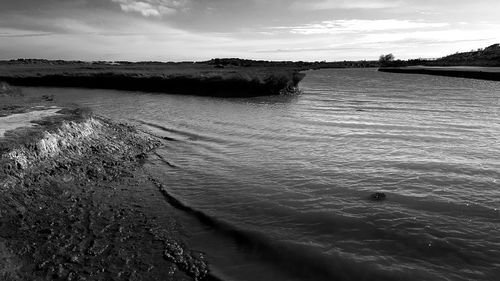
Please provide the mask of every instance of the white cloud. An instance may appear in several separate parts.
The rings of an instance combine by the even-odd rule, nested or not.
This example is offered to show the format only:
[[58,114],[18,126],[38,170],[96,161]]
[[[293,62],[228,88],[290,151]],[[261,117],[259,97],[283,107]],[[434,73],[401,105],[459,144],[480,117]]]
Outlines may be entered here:
[[159,11],[150,4],[149,3],[141,2],[133,2],[129,3],[126,3],[120,4],[122,10],[126,12],[138,12],[147,17],[150,16],[160,16],[160,15]]
[[340,20],[324,21],[319,23],[307,24],[301,26],[285,27],[276,27],[273,29],[289,30],[291,33],[308,35],[313,34],[338,34],[349,33],[370,32],[377,31],[402,30],[436,28],[445,27],[449,25],[446,23],[442,23],[418,21],[402,20],[391,19],[383,20],[366,20],[353,19],[349,20]]
[[318,0],[314,1],[305,1],[297,2],[293,4],[293,8],[301,10],[318,10],[341,9],[375,9],[392,8],[400,6],[402,1],[398,0],[374,0],[370,1],[366,0]]
[[111,1],[119,4],[121,9],[126,12],[134,12],[139,13],[145,17],[158,17],[172,15],[185,8],[189,2],[189,0],[144,0],[140,1],[134,0],[111,0]]

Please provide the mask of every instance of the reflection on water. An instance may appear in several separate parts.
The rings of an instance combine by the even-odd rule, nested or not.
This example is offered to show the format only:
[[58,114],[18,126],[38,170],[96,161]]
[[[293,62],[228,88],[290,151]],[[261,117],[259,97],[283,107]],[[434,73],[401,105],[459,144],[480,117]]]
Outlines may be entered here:
[[[498,82],[427,76],[379,73],[374,70],[348,70],[309,71],[301,86],[305,94],[289,97],[264,97],[252,99],[231,99],[79,89],[25,89],[25,93],[33,95],[54,94],[56,99],[85,105],[106,116],[140,124],[161,135],[176,140],[156,153],[172,165],[153,157],[148,166],[167,186],[169,194],[217,223],[207,226],[188,216],[189,244],[207,253],[217,274],[231,280],[494,280],[500,273],[500,190],[500,103]],[[388,198],[380,203],[369,200],[370,193],[384,191]]]

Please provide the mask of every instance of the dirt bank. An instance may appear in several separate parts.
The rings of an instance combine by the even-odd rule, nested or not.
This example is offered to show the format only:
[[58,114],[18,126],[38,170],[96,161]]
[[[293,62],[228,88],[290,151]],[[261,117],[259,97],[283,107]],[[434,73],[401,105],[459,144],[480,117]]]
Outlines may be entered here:
[[87,111],[75,108],[60,111],[58,115],[39,121],[40,127],[6,132],[7,138],[1,138],[3,150],[0,160],[0,280],[214,280],[202,253],[189,250],[181,241],[183,229],[181,224],[168,212],[169,208],[151,177],[142,166],[149,152],[162,145],[162,140],[127,124],[116,124],[102,117],[94,116]]

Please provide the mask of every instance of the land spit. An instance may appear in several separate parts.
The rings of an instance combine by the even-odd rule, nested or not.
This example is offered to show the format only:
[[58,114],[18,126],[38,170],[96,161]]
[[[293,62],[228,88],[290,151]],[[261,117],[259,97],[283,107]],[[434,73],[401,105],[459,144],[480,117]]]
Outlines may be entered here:
[[[184,230],[181,225],[169,211],[169,207],[157,187],[157,182],[142,166],[149,152],[162,145],[166,141],[130,125],[116,123],[78,108],[64,108],[55,115],[38,121],[39,126],[8,131],[4,138],[0,138],[2,145],[0,164],[0,280],[216,280],[210,273],[203,253],[189,250],[180,239]],[[0,110],[5,114],[11,113],[8,109]],[[23,108],[26,113],[30,108]]]
[[12,85],[21,86],[71,87],[84,88],[109,89],[154,92],[208,96],[233,97],[244,97],[274,95],[294,93],[298,91],[298,85],[305,75],[296,68],[279,66],[253,67],[226,66],[221,68],[207,63],[134,63],[122,64],[90,63],[73,63],[67,62],[60,64],[45,63],[31,64],[0,62],[0,81],[4,81]]
[[397,73],[420,74],[433,75],[466,78],[480,79],[485,80],[500,81],[500,67],[486,67],[464,66],[452,66],[448,67],[430,66],[410,66],[406,67],[385,67],[379,68],[379,71],[384,72]]

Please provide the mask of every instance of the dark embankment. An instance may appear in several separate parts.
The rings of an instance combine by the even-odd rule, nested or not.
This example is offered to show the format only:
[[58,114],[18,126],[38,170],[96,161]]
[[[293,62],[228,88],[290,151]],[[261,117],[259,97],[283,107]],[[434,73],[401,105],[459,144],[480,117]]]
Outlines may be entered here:
[[396,73],[419,74],[433,75],[454,77],[465,78],[480,79],[485,80],[500,81],[500,67],[496,68],[492,67],[441,67],[419,66],[410,66],[406,67],[388,67],[380,68],[379,71],[384,72]]
[[443,57],[433,61],[429,61],[424,65],[431,66],[470,66],[493,67],[500,67],[500,44],[494,44],[483,49],[480,49],[467,52],[458,52],[454,54]]
[[[162,144],[162,140],[129,125],[115,123],[80,109],[62,109],[58,114],[38,121],[39,127],[21,128],[8,132],[0,140],[2,151],[0,159],[0,280],[217,280],[209,272],[203,253],[189,250],[181,241],[176,218],[171,216],[162,196],[142,166],[149,152]],[[22,106],[25,112],[29,112],[29,108]]]
[[455,77],[487,80],[500,81],[500,44],[495,44],[482,49],[475,50],[468,52],[457,53],[433,60],[420,59],[400,60],[390,60],[381,62],[381,66],[378,71],[396,73],[421,74]]
[[34,63],[22,63],[16,61],[0,63],[0,79],[13,85],[22,86],[74,87],[156,92],[210,96],[233,97],[241,97],[275,95],[290,93],[297,91],[299,82],[306,76],[295,68],[278,66],[274,67],[255,67],[221,66],[204,63],[138,63],[118,64],[100,63],[66,62],[55,64],[49,61]]

